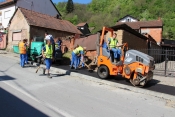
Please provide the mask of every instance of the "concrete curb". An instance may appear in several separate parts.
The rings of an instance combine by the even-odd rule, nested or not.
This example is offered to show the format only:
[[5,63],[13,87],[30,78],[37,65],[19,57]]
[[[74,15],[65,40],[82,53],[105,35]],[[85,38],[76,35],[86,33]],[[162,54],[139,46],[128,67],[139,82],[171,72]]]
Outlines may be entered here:
[[[81,78],[86,80],[91,81],[93,82],[102,84],[114,87],[125,90],[132,91],[132,92],[144,94],[156,97],[167,100],[175,101],[175,96],[174,96],[167,94],[157,92],[144,89],[141,88],[137,88],[132,86],[123,85],[125,84],[115,83],[110,81],[99,79],[95,77],[90,76],[78,73],[75,73],[68,70],[64,70],[59,68],[51,67],[51,71],[53,71],[57,73],[61,73],[67,75],[71,75],[69,76]],[[12,58],[18,60],[20,59],[12,56],[9,58]],[[34,66],[37,66],[37,63],[33,63]],[[7,54],[5,55],[2,56],[10,57]],[[44,65],[39,65],[42,67],[44,67]]]

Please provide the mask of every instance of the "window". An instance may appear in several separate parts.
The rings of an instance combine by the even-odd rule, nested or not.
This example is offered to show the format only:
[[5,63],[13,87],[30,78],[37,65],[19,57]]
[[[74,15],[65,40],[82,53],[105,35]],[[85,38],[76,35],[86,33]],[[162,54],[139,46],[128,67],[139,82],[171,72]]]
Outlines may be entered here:
[[130,22],[130,18],[127,18],[127,22]]
[[13,33],[13,41],[18,41],[22,39],[21,36],[22,38],[21,32],[17,32]]
[[9,11],[5,11],[4,14],[4,18],[6,19],[11,17],[10,9]]

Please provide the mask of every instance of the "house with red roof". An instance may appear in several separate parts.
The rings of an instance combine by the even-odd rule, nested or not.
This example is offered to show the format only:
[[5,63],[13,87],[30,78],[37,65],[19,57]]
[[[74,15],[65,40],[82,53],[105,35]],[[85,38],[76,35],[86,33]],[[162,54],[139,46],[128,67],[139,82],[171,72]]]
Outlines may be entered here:
[[38,12],[44,14],[51,15],[49,16],[57,17],[61,18],[61,15],[57,9],[52,1],[53,0],[1,0],[0,3],[0,31],[2,32],[6,32],[7,29],[9,24],[9,21],[13,15],[15,11],[18,7],[24,8],[32,11]]
[[[37,40],[44,41],[45,33],[46,31],[51,34],[53,35],[54,39],[58,38],[69,37],[73,37],[78,34],[78,35],[82,34],[77,28],[77,27],[70,22],[65,20],[62,20],[58,18],[45,14],[44,14],[26,9],[22,8],[18,8],[15,12],[11,19],[10,19],[9,23],[8,40],[8,50],[12,50],[13,48],[13,46],[17,45],[19,41],[24,39],[28,39],[28,42],[30,42],[34,40]],[[68,48],[71,45],[67,45]],[[68,43],[70,40],[71,39],[68,39]]]
[[158,20],[146,21],[138,21],[130,22],[124,21],[126,22],[120,22],[123,21],[122,19],[117,22],[116,25],[126,24],[127,25],[138,32],[144,35],[148,35],[156,41],[158,45],[160,45],[162,40],[163,24],[162,20],[159,18]]

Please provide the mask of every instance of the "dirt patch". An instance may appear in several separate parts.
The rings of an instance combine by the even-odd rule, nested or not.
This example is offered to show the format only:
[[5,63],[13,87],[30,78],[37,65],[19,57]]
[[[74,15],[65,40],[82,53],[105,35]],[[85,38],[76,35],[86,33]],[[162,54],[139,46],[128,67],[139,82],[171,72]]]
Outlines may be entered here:
[[168,100],[168,102],[167,100],[165,105],[169,107],[175,108],[175,101]]

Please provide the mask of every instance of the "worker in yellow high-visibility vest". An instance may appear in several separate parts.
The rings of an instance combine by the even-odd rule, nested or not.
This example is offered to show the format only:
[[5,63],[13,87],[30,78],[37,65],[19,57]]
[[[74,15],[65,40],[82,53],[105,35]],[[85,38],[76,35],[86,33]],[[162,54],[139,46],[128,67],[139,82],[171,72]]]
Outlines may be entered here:
[[79,45],[76,46],[79,48],[77,48],[80,54],[80,56],[78,56],[78,60],[77,67],[80,65],[80,61],[82,63],[81,66],[81,67],[85,67],[84,62],[84,56],[86,48],[87,47],[83,47]]
[[43,46],[42,55],[45,60],[46,68],[47,69],[43,69],[43,74],[45,74],[45,70],[47,70],[47,77],[49,78],[53,78],[49,75],[51,74],[49,73],[52,62],[53,56],[53,46],[52,48],[53,44],[52,46],[51,41],[49,38],[46,38],[46,44],[44,48]]
[[108,43],[107,43],[109,50],[111,50],[113,52],[114,58],[114,62],[117,62],[117,59],[119,59],[121,55],[121,50],[117,47],[119,47],[118,41],[116,37],[117,37],[117,34],[115,33],[114,33],[112,38],[111,36],[108,40]]
[[72,69],[74,67],[76,70],[77,68],[78,64],[77,66],[78,61],[79,51],[77,45],[72,52],[72,56],[70,68]]

